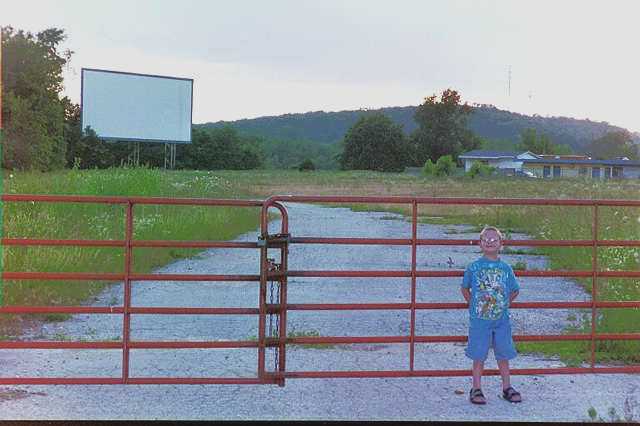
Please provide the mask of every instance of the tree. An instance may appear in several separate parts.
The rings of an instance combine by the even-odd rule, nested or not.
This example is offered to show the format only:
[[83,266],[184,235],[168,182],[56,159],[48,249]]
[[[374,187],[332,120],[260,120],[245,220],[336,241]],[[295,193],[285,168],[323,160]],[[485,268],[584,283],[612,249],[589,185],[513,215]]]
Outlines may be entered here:
[[501,139],[486,138],[479,136],[478,137],[480,140],[481,144],[479,148],[483,150],[498,151],[513,151],[515,147],[515,143],[512,139],[500,138]]
[[312,171],[316,169],[315,165],[312,160],[307,158],[298,166],[298,170],[301,171]]
[[290,140],[270,139],[259,137],[259,143],[263,150],[265,155],[265,166],[269,168],[278,169],[286,169],[297,166],[306,159],[312,160],[317,169],[324,169],[337,168],[338,162],[333,159],[336,150],[339,150],[338,144],[323,145],[307,140],[302,140],[294,139]]
[[458,157],[461,153],[480,147],[481,141],[474,133],[466,128],[467,120],[472,111],[471,107],[466,104],[460,105],[460,96],[456,90],[448,89],[442,92],[439,102],[435,94],[426,98],[424,103],[418,106],[413,119],[417,122],[418,127],[411,136],[411,144],[413,148],[413,164],[423,164],[428,158],[435,162],[444,155],[451,155],[456,162]]
[[387,172],[396,172],[403,171],[406,163],[407,147],[401,126],[395,123],[382,113],[362,116],[347,132],[344,139],[344,150],[340,159],[342,169],[373,170]]
[[193,128],[192,137],[192,143],[184,146],[180,161],[176,160],[178,168],[185,168],[206,170],[227,169],[241,170],[262,167],[264,155],[255,138],[240,136],[234,128],[228,126],[223,128],[203,129]]
[[573,153],[571,149],[568,145],[563,144],[563,145],[554,144],[548,136],[542,133],[538,134],[535,128],[527,128],[521,132],[521,141],[518,146],[518,150],[529,151],[536,154],[548,154],[565,155]]
[[59,52],[58,47],[65,39],[64,30],[55,28],[47,29],[34,35],[30,32],[18,31],[8,26],[1,28],[3,67],[2,65],[3,95],[2,115],[5,126],[5,136],[3,142],[3,166],[9,168],[48,170],[64,167],[66,146],[64,138],[65,103],[60,96],[63,88],[63,67],[71,59],[72,51]]
[[98,138],[97,134],[89,127],[86,128],[84,134],[81,129],[80,116],[80,109],[79,105],[70,103],[67,98],[62,100],[69,103],[66,107],[67,115],[64,126],[64,139],[66,142],[66,163],[67,167],[78,167],[84,169],[100,168],[101,169],[119,165],[119,158],[126,156],[128,145],[120,143],[108,143]]
[[638,146],[634,144],[632,134],[626,130],[610,132],[599,138],[593,140],[587,148],[587,152],[594,158],[601,159],[611,159],[617,157],[627,157],[634,160],[638,159],[640,155]]

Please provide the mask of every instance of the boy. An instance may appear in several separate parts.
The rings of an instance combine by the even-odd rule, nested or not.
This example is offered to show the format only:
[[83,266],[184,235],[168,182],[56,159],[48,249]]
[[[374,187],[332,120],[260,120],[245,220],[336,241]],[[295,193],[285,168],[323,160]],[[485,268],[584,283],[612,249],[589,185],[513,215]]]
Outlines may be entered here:
[[473,360],[473,384],[470,393],[470,402],[476,404],[487,404],[481,389],[481,378],[489,347],[493,347],[502,380],[504,400],[516,403],[521,401],[521,396],[510,384],[509,360],[517,356],[513,342],[508,309],[510,302],[514,300],[519,292],[519,285],[510,266],[497,257],[502,247],[502,235],[496,227],[487,226],[481,231],[479,244],[484,256],[469,265],[465,271],[461,288],[462,295],[469,304],[469,313],[470,319],[468,345],[464,355]]

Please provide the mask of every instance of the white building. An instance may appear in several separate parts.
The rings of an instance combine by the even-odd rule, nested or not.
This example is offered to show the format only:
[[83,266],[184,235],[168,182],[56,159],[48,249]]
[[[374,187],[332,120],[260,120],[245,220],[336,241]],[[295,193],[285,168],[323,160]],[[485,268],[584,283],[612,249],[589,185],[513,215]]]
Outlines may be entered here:
[[580,177],[598,179],[622,178],[631,179],[636,179],[640,178],[640,162],[627,159],[601,160],[586,159],[580,160],[576,160],[557,158],[543,158],[526,160],[525,159],[523,169],[541,178]]
[[527,151],[522,153],[478,150],[472,150],[458,157],[464,162],[465,172],[469,171],[474,163],[478,162],[495,168],[502,174],[506,175],[525,174],[532,177],[548,178],[569,177],[582,177],[598,179],[620,178],[635,179],[640,178],[640,162],[630,160],[624,157],[608,160],[594,160],[584,155],[538,155]]
[[522,170],[523,160],[530,160],[539,159],[540,157],[528,151],[519,154],[515,152],[494,151],[480,150],[472,150],[458,157],[463,160],[466,173],[470,170],[474,162],[478,162],[495,168],[506,174],[515,174],[515,172]]

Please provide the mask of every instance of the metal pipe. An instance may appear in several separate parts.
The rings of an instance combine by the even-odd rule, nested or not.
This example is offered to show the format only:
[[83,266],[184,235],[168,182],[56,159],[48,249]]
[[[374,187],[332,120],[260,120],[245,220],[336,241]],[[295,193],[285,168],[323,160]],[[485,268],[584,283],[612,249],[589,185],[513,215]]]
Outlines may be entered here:
[[412,204],[412,235],[411,242],[412,240],[411,251],[411,299],[410,310],[411,308],[410,317],[410,347],[409,368],[412,372],[414,369],[415,345],[416,296],[416,279],[417,257],[417,222],[418,210],[417,203],[415,200]]
[[129,351],[130,329],[131,287],[131,278],[133,258],[132,253],[133,227],[134,223],[133,213],[133,203],[129,202],[126,207],[126,220],[125,239],[126,245],[124,258],[125,262],[124,266],[125,270],[124,275],[124,295],[123,318],[123,341],[122,376],[122,383],[127,385],[129,373]]

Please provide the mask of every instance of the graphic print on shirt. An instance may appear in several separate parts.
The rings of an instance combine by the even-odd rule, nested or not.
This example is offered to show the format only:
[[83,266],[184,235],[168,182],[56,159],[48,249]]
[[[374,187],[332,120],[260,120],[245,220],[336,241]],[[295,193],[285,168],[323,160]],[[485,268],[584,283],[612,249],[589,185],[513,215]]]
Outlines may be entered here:
[[496,320],[501,318],[505,308],[505,290],[504,286],[506,282],[505,271],[498,268],[481,269],[477,274],[477,283],[478,287],[476,297],[476,314],[479,319],[490,320]]

